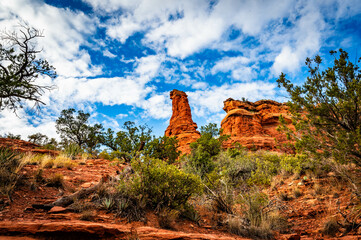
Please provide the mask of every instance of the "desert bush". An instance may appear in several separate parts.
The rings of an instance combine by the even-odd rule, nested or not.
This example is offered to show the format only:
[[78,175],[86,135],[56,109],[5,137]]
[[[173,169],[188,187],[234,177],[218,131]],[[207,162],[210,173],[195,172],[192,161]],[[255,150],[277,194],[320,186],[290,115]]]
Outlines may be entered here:
[[135,188],[145,196],[150,200],[150,204],[154,207],[161,206],[166,206],[172,208],[180,207],[185,204],[192,195],[196,193],[200,193],[202,188],[201,187],[200,180],[194,175],[186,173],[174,166],[166,163],[157,159],[145,159],[145,162],[135,162],[131,165],[137,173],[138,171],[141,182],[136,182]]
[[273,239],[273,235],[271,230],[267,225],[263,226],[256,226],[248,225],[248,224],[245,220],[245,219],[238,216],[232,216],[230,215],[226,221],[226,225],[228,229],[228,231],[232,233],[240,236],[245,237],[256,239]]
[[11,201],[11,196],[12,192],[16,186],[17,183],[21,176],[20,173],[21,168],[23,167],[23,163],[21,159],[21,156],[12,150],[10,149],[1,147],[0,150],[0,194],[6,195]]
[[250,192],[246,193],[240,195],[239,201],[242,207],[244,216],[247,220],[248,221],[250,226],[260,226],[263,221],[264,221],[266,217],[264,211],[268,203],[268,198],[266,194],[262,193],[257,190],[255,190]]
[[110,160],[112,159],[109,153],[105,150],[101,151],[103,152],[100,152],[98,157],[101,159]]
[[189,204],[185,204],[181,210],[180,211],[180,217],[186,218],[187,219],[191,221],[196,223],[198,226],[201,219],[201,216],[198,212],[193,206]]
[[51,187],[62,188],[64,183],[64,178],[63,174],[59,173],[56,173],[52,175],[46,180],[47,182],[47,186]]
[[191,196],[202,191],[200,179],[195,175],[186,173],[174,165],[170,165],[163,161],[158,159],[148,158],[144,158],[141,160],[136,160],[132,161],[132,167],[135,173],[122,179],[121,180],[119,186],[119,194],[128,198],[135,200],[139,202],[144,201],[149,208],[154,209],[160,209],[164,207],[167,207],[171,209],[179,209],[183,207]]

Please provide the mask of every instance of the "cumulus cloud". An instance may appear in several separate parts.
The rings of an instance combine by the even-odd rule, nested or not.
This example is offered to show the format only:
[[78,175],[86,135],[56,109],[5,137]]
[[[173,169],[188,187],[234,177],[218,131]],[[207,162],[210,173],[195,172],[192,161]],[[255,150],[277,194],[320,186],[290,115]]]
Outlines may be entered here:
[[[43,49],[41,55],[56,67],[59,77],[53,81],[47,78],[39,78],[36,82],[43,85],[57,85],[56,89],[45,93],[41,100],[47,103],[44,113],[37,117],[15,119],[8,111],[0,113],[1,131],[9,128],[19,132],[38,131],[42,125],[47,132],[54,124],[54,118],[63,108],[74,107],[94,112],[97,104],[110,106],[119,105],[127,105],[142,110],[145,116],[156,119],[165,119],[170,117],[171,109],[168,90],[179,87],[186,91],[197,116],[215,120],[222,116],[223,101],[229,97],[237,99],[244,97],[250,100],[258,100],[262,98],[277,98],[277,93],[272,79],[282,71],[298,74],[306,57],[311,56],[320,51],[325,46],[324,42],[337,31],[337,24],[360,13],[361,7],[357,0],[332,0],[328,1],[296,0],[221,0],[217,1],[201,0],[170,1],[166,0],[82,0],[93,9],[91,14],[65,7],[59,8],[46,3],[42,0],[10,0],[0,2],[0,28],[11,29],[21,18],[37,28],[44,29],[45,38],[39,39],[39,47]],[[117,128],[117,121],[100,114],[93,117],[106,124]],[[339,43],[353,43],[353,36],[346,36]],[[117,74],[107,66],[108,61],[113,63],[111,67],[119,68],[121,73]],[[119,113],[115,119],[129,117],[130,113]],[[122,57],[116,60],[117,54]]]
[[247,65],[250,63],[250,59],[242,56],[237,56],[239,57],[225,57],[216,63],[211,70],[211,72],[213,75],[219,72],[228,73],[226,72],[231,72],[231,75],[233,79],[242,81],[246,82],[251,80],[256,77],[256,74],[253,68]]
[[39,49],[43,49],[41,55],[51,63],[56,68],[59,75],[68,76],[93,76],[102,72],[100,66],[93,66],[88,52],[80,49],[81,45],[85,44],[88,38],[96,29],[97,20],[90,17],[81,12],[76,12],[66,8],[57,8],[40,1],[20,0],[14,1],[1,1],[0,6],[0,14],[6,16],[6,21],[0,21],[0,28],[4,29],[6,27],[10,30],[17,25],[20,20],[27,22],[34,27],[44,31],[44,38],[38,39]]
[[240,99],[245,98],[252,101],[263,99],[274,98],[276,91],[276,85],[272,83],[269,83],[257,81],[258,82],[245,83],[225,84],[221,86],[214,86],[208,89],[204,90],[199,90],[192,92],[187,92],[191,103],[195,110],[194,113],[199,116],[207,116],[213,113],[220,112],[223,107],[223,102],[228,98]]

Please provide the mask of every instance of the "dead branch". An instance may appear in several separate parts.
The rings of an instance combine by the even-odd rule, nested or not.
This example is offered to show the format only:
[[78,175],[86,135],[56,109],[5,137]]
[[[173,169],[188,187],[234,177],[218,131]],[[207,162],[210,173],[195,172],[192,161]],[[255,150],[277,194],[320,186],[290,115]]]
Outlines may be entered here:
[[100,186],[109,181],[110,177],[108,176],[103,176],[99,183],[94,186],[87,188],[83,188],[76,192],[70,195],[62,197],[58,199],[52,203],[48,204],[33,204],[32,206],[33,208],[49,210],[53,207],[56,206],[66,207],[73,203],[75,199],[83,199],[98,190]]

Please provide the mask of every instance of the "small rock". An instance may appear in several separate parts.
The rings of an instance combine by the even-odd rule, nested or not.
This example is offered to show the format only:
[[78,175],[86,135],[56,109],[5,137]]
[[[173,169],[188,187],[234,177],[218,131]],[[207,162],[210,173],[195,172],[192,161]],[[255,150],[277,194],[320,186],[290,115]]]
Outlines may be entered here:
[[291,235],[286,239],[289,240],[300,240],[301,238],[301,236],[297,234],[293,234]]
[[297,184],[299,186],[305,185],[304,184],[304,183],[302,181]]
[[80,186],[83,188],[88,188],[94,184],[91,182],[85,182],[87,183],[84,183]]
[[292,182],[287,185],[289,186],[293,185],[294,182],[292,180]]
[[66,211],[67,211],[67,209],[59,206],[55,206],[51,208],[48,213],[62,213]]
[[32,207],[29,207],[25,208],[24,212],[33,212],[36,210]]

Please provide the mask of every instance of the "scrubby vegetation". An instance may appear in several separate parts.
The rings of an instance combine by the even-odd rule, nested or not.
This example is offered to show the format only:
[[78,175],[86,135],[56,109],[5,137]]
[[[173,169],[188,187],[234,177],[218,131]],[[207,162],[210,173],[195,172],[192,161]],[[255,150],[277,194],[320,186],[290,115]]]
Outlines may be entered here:
[[[177,139],[169,137],[156,137],[151,135],[152,130],[145,125],[136,126],[134,122],[126,121],[122,130],[115,133],[111,128],[104,131],[100,124],[89,125],[89,114],[71,109],[63,110],[57,122],[57,129],[62,138],[61,147],[62,151],[56,156],[27,154],[20,155],[6,148],[0,148],[0,193],[10,198],[21,175],[19,171],[24,164],[39,166],[33,177],[34,184],[44,184],[49,187],[64,189],[64,175],[57,173],[43,177],[43,170],[55,168],[75,169],[80,160],[85,164],[87,159],[95,156],[108,160],[112,166],[121,166],[112,180],[103,184],[87,199],[73,199],[72,208],[75,212],[81,213],[80,219],[91,221],[95,219],[94,210],[100,210],[113,214],[118,218],[125,218],[129,221],[147,221],[147,212],[151,211],[156,214],[160,227],[172,229],[178,219],[187,219],[200,226],[204,215],[201,211],[205,209],[212,214],[211,221],[212,227],[216,227],[244,237],[270,239],[274,237],[274,233],[289,233],[292,226],[286,219],[285,212],[288,203],[304,197],[304,185],[308,184],[309,195],[319,200],[326,194],[326,190],[321,179],[331,176],[343,187],[347,183],[348,189],[352,193],[346,208],[338,207],[333,217],[325,222],[320,233],[331,236],[336,236],[342,231],[344,235],[361,227],[361,203],[360,158],[359,154],[361,117],[359,108],[361,92],[360,74],[358,67],[349,62],[347,54],[340,49],[340,57],[335,59],[335,66],[320,72],[321,59],[307,60],[311,75],[303,86],[295,86],[282,74],[278,82],[287,90],[291,98],[290,106],[294,116],[295,130],[287,129],[283,123],[280,128],[288,134],[297,151],[293,154],[259,151],[250,151],[238,144],[229,149],[223,149],[222,144],[228,137],[213,123],[201,127],[201,137],[190,145],[191,154],[180,156]],[[33,143],[58,149],[57,143],[40,134],[35,134],[28,137]],[[297,186],[293,181],[289,183],[293,191],[279,190],[285,179],[297,180]],[[107,148],[98,154],[100,144]],[[318,212],[310,212],[312,217]],[[312,67],[312,62],[316,63],[316,67]],[[274,191],[273,195],[268,193]]]

